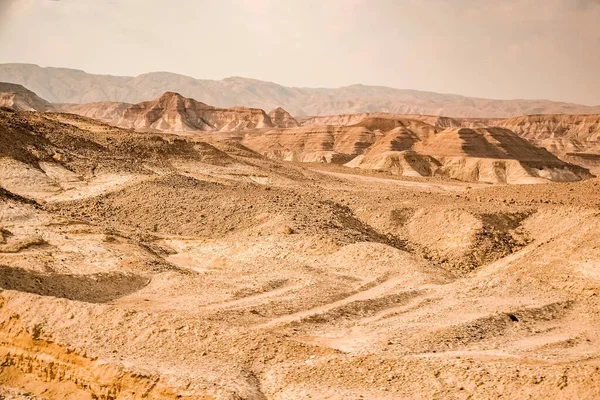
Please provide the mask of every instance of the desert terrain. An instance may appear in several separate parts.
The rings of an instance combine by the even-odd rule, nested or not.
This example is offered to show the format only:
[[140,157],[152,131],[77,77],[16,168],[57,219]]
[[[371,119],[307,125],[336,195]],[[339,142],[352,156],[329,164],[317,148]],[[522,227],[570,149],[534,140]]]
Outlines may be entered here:
[[169,91],[141,102],[50,103],[24,87],[0,86],[0,253],[0,399],[421,399],[525,399],[542,398],[593,399],[600,396],[600,180],[596,177],[599,125],[597,115],[454,118],[406,114],[360,114],[297,118],[283,108],[217,107]]

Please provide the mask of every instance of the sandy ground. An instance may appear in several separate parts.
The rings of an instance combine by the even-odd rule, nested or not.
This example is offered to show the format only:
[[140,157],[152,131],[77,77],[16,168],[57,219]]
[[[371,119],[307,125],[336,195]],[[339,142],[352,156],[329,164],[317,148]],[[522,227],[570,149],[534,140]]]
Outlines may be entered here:
[[289,164],[268,160],[238,145],[116,130],[78,120],[71,124],[48,121],[35,114],[2,114],[2,135],[18,132],[27,145],[4,146],[0,168],[0,288],[0,399],[38,399],[390,399],[407,398],[466,399],[597,398],[600,394],[600,181],[593,179],[577,183],[532,185],[486,185],[436,179],[410,179],[334,166]]

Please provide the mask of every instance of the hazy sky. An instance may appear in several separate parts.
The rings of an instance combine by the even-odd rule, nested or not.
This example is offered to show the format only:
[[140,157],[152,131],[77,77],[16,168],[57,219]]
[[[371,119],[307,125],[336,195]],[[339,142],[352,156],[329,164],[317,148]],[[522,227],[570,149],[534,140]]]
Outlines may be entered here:
[[82,69],[88,72],[118,75],[131,75],[162,70],[208,79],[241,76],[271,81],[290,86],[331,87],[360,83],[496,98],[542,98],[600,105],[600,0],[169,0],[0,0],[0,62],[23,62]]

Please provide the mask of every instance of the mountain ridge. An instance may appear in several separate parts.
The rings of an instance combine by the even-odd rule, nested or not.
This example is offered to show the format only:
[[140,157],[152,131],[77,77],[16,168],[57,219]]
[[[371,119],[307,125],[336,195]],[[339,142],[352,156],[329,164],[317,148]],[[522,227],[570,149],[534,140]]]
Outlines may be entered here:
[[457,117],[492,117],[503,118],[529,114],[589,114],[600,113],[600,106],[591,106],[546,100],[527,100],[523,99],[499,100],[423,91],[357,84],[335,88],[286,87],[276,83],[241,77],[231,77],[220,80],[199,79],[166,71],[144,73],[135,77],[91,74],[84,71],[57,67],[42,67],[32,64],[13,64],[0,64],[0,80],[23,85],[52,103],[86,103],[106,101],[136,103],[160,96],[163,92],[172,91],[211,105],[224,108],[241,105],[268,110],[282,107],[295,117],[374,112],[385,112],[401,114],[424,114]]
[[[134,104],[122,102],[101,102],[82,104],[61,104],[57,106],[60,111],[79,115],[99,120],[106,123],[123,128],[145,131],[180,132],[225,131],[232,131],[261,128],[271,128],[277,126],[271,120],[271,116],[261,109],[246,107],[234,107],[224,108],[214,107],[191,98],[187,98],[176,92],[169,91],[154,99]],[[280,119],[287,123],[292,117]]]

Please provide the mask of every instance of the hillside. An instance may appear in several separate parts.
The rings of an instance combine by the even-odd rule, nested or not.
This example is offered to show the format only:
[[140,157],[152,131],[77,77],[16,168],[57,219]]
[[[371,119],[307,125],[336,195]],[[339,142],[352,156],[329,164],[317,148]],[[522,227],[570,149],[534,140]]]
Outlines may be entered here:
[[526,115],[510,118],[456,118],[425,115],[407,115],[387,113],[359,113],[355,114],[334,115],[308,118],[303,121],[303,127],[324,125],[347,126],[362,126],[377,130],[385,130],[395,126],[399,121],[409,119],[421,121],[439,129],[452,128],[467,128],[478,129],[492,127],[498,127],[510,130],[534,144],[547,150],[566,161],[581,165],[596,172],[600,172],[600,114],[579,115],[559,114],[548,114]]
[[[156,99],[136,104],[103,102],[99,103],[79,104],[63,104],[58,106],[61,111],[80,115],[96,119],[118,127],[130,129],[171,132],[228,131],[276,127],[270,116],[260,109],[243,107],[221,108],[213,107],[189,98],[185,98],[178,93],[166,92]],[[284,109],[273,115],[282,126],[294,126],[295,121]]]
[[0,106],[22,111],[52,111],[54,108],[50,103],[36,95],[35,93],[27,89],[21,85],[9,83],[0,82]]
[[344,164],[348,167],[382,171],[397,175],[418,177],[437,176],[473,182],[500,183],[538,183],[550,181],[575,181],[590,178],[590,173],[584,168],[564,162],[548,151],[536,146],[508,129],[500,128],[441,128],[421,121],[409,119],[396,120],[371,118],[353,126],[314,126],[271,130],[264,133],[246,132],[241,143],[257,152],[273,159],[288,161]]
[[89,74],[82,71],[63,68],[45,68],[29,64],[1,64],[0,69],[0,80],[24,85],[49,101],[56,103],[122,102],[137,103],[158,97],[168,91],[176,92],[204,103],[223,108],[241,105],[268,110],[281,106],[296,117],[371,112],[386,112],[404,114],[422,114],[461,117],[508,117],[530,114],[566,113],[571,114],[600,113],[600,106],[594,107],[543,100],[497,100],[465,97],[465,96],[375,86],[355,85],[337,88],[305,88],[287,87],[273,83],[238,77],[227,78],[219,81],[199,79],[167,72],[154,72],[132,77],[121,77]]
[[268,114],[274,126],[282,128],[298,127],[300,124],[296,119],[292,117],[290,113],[280,107],[277,107],[269,112]]

